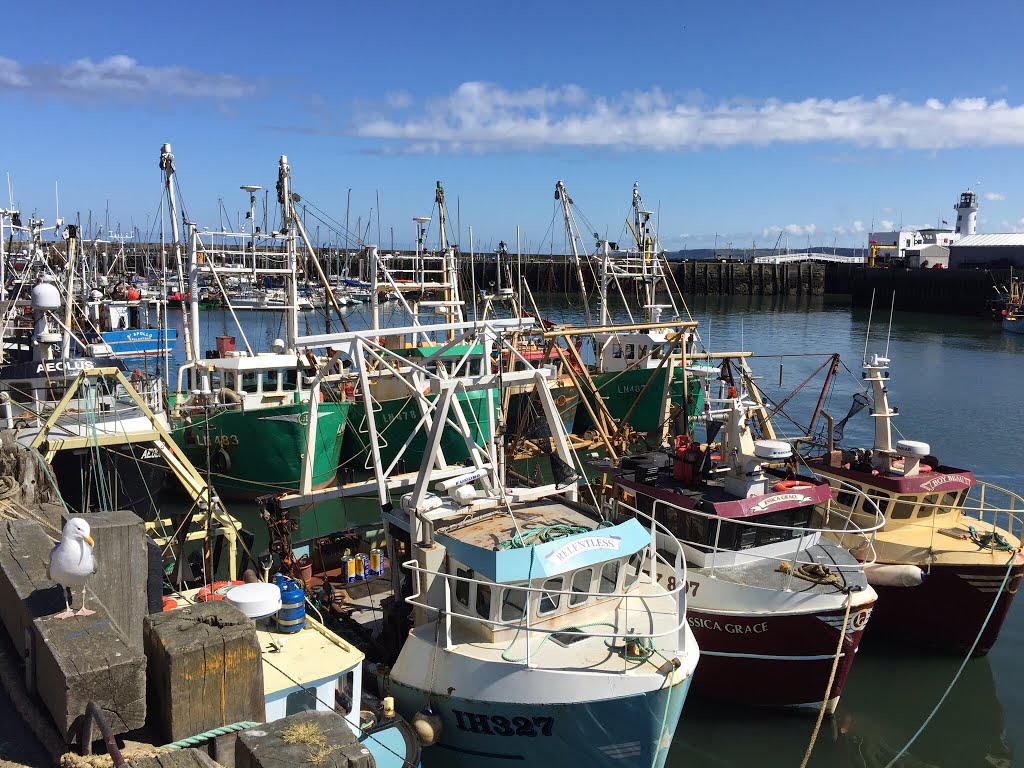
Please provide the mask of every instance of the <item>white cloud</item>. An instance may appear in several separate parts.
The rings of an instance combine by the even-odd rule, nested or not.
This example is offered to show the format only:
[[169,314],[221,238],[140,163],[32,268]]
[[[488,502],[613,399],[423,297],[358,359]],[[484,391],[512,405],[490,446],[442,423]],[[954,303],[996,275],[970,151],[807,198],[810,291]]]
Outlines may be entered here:
[[994,192],[986,192],[983,196],[985,200],[992,201],[1002,201],[1006,200],[1006,195],[1002,193]]
[[791,236],[813,236],[817,231],[817,226],[814,224],[801,225],[797,224],[790,224],[783,226],[775,225],[762,230],[762,237],[777,237],[781,232]]
[[4,57],[0,57],[0,87],[23,88],[27,86],[28,82],[23,73],[19,63],[11,59]]
[[966,146],[1024,146],[1024,105],[1011,105],[1004,99],[967,98],[942,101],[932,98],[918,104],[883,94],[871,100],[858,95],[847,99],[810,98],[799,101],[766,100],[756,101],[725,100],[715,104],[655,89],[611,96],[589,93],[578,85],[511,90],[490,82],[465,82],[446,96],[403,105],[401,116],[386,101],[355,125],[356,135],[398,143],[405,152],[477,152],[557,146],[624,148],[669,152],[741,145],[766,145],[778,143],[845,142],[862,147],[932,149]]
[[894,230],[895,226],[895,221],[891,220],[884,219],[879,222],[880,231],[890,231]]
[[854,235],[864,233],[866,230],[862,220],[856,220],[850,225],[840,225],[833,228],[834,233],[841,235]]
[[24,66],[13,60],[0,58],[0,91],[22,91],[45,95],[54,94],[69,98],[84,100],[100,98],[116,101],[162,101],[187,99],[208,100],[215,102],[235,101],[254,93],[256,86],[254,82],[233,75],[207,72],[181,66],[147,66],[125,55],[113,55],[98,61],[87,58],[79,59],[65,65],[48,63]]

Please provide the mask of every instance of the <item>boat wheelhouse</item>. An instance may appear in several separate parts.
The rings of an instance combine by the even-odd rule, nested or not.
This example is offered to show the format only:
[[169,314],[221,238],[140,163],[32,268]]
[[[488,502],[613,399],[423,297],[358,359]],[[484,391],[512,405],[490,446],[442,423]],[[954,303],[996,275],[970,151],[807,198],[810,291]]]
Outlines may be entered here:
[[[892,441],[892,419],[899,412],[888,403],[889,359],[874,354],[862,367],[873,396],[874,441],[871,450],[836,450],[807,460],[808,469],[831,483],[837,495],[831,507],[856,522],[865,520],[865,505],[882,513],[885,526],[876,532],[873,543],[878,562],[866,571],[880,598],[868,636],[905,644],[908,640],[935,648],[984,655],[994,644],[1024,573],[1020,532],[1024,499],[1016,493],[978,480],[971,471],[939,462],[928,444],[913,440]],[[866,546],[864,540],[849,532],[832,536],[860,556]],[[831,511],[819,506],[820,519],[831,526]]]

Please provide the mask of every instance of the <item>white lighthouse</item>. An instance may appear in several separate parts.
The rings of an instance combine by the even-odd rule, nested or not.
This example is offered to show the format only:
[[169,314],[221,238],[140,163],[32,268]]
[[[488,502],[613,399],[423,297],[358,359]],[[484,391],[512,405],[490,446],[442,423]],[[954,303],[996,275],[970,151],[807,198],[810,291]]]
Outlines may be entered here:
[[957,215],[955,232],[962,237],[976,234],[978,204],[977,195],[969,189],[962,193],[958,204],[955,208]]

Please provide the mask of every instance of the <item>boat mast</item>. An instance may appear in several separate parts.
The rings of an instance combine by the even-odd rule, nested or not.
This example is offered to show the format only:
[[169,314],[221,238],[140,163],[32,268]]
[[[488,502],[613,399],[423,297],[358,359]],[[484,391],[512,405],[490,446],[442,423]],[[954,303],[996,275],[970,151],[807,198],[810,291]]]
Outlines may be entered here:
[[[184,291],[185,285],[182,263],[182,256],[174,190],[175,165],[170,143],[165,143],[161,149],[159,163],[159,167],[164,174],[171,228],[171,240],[174,246],[175,262],[179,280],[180,290]],[[194,318],[190,318],[190,322],[183,323],[186,357],[186,362],[195,364],[201,357],[197,347],[198,341],[198,305]],[[190,328],[193,319],[195,324]]]
[[277,185],[278,199],[282,207],[282,234],[285,238],[287,255],[286,288],[287,312],[286,333],[286,351],[294,352],[298,335],[297,282],[297,266],[295,234],[292,230],[294,215],[293,202],[290,187],[291,168],[288,164],[286,155],[281,155],[279,163],[279,177]]
[[[570,208],[572,201],[565,188],[563,182],[560,180],[556,182],[555,199],[561,201],[565,225],[572,253],[572,258],[577,274],[579,289],[583,298],[583,305],[586,325],[592,325],[590,310],[584,280],[581,261],[576,240],[574,222]],[[602,304],[602,317],[604,314],[604,309]],[[603,318],[600,323],[605,324]]]

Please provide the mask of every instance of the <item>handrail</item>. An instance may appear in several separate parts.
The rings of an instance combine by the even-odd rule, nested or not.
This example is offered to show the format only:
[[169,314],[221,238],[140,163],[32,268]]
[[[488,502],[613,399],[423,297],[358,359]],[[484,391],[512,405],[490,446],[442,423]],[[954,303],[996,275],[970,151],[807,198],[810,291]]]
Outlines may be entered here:
[[[868,550],[867,556],[859,562],[861,568],[874,563],[877,557],[874,547],[875,533],[885,526],[886,520],[868,493],[854,488],[859,497],[863,497],[865,503],[875,507],[875,520],[872,526],[862,527],[853,522],[851,514],[838,514],[846,522],[842,528],[831,527],[820,528],[762,523],[743,518],[725,518],[701,510],[682,507],[665,500],[651,497],[653,504],[651,513],[655,516],[659,504],[677,511],[716,521],[715,539],[713,544],[680,539],[675,533],[662,526],[666,533],[678,543],[705,550],[710,554],[728,553],[739,554],[752,558],[789,563],[793,566],[815,564],[814,560],[800,560],[804,537],[814,534],[841,534],[840,545],[848,534],[861,537],[865,540]],[[727,549],[719,546],[722,522],[729,522],[738,525],[800,534],[795,554],[784,557],[774,556],[759,552],[757,547],[750,549]],[[615,504],[626,508],[633,514],[648,517],[637,508],[619,499],[615,499]],[[717,566],[717,558],[711,564],[712,576]],[[831,517],[832,499],[828,502],[827,513]]]

